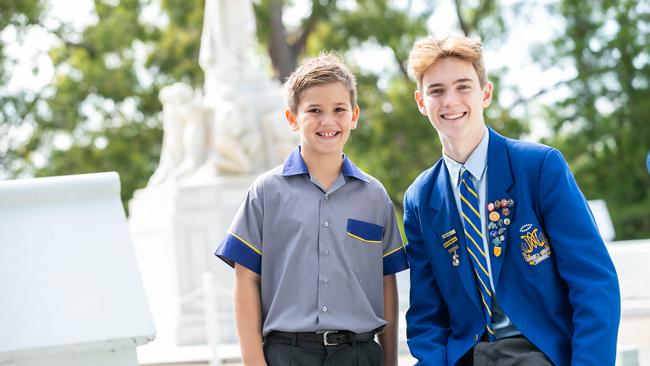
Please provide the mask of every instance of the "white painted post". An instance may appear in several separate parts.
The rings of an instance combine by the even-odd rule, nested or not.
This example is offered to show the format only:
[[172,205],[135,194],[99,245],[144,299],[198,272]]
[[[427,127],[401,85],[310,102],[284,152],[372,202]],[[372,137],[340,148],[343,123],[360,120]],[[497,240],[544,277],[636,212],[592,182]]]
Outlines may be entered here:
[[0,365],[25,366],[43,365],[54,366],[137,366],[136,346],[150,342],[154,337],[155,331],[131,242],[121,201],[119,177],[114,173],[105,173],[17,180],[0,182]]

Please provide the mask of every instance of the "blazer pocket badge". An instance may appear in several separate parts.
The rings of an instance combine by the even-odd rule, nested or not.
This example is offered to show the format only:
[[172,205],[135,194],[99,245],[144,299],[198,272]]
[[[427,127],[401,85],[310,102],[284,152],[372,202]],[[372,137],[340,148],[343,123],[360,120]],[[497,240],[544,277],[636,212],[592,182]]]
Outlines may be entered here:
[[531,224],[526,224],[521,227],[519,231],[524,234],[519,236],[522,239],[521,248],[523,259],[530,265],[534,267],[551,256],[551,249],[549,243],[544,234]]

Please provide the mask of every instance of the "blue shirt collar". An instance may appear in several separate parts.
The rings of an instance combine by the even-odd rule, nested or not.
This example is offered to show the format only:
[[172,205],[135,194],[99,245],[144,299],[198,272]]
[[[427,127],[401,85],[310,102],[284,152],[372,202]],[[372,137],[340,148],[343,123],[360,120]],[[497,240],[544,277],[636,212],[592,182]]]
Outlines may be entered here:
[[458,185],[460,169],[463,165],[468,170],[477,181],[481,181],[485,173],[487,165],[487,160],[489,140],[489,132],[486,126],[484,129],[484,133],[481,141],[470,155],[464,165],[455,161],[443,153],[443,158],[454,187]]
[[[285,160],[282,172],[282,176],[288,176],[304,174],[309,174],[308,168],[300,153],[300,145],[293,150]],[[351,160],[343,153],[343,161],[341,174],[345,177],[353,177],[368,183],[369,180],[365,173],[355,166]]]

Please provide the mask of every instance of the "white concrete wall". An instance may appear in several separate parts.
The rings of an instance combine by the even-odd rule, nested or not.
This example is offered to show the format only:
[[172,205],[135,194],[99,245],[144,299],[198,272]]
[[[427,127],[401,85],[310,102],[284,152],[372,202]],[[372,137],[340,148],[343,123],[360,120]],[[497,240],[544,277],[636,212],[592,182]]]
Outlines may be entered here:
[[83,175],[21,180],[0,182],[0,295],[0,365],[28,365],[137,365],[134,348],[153,339],[155,331],[127,227],[126,220],[121,203],[119,177],[115,172]]

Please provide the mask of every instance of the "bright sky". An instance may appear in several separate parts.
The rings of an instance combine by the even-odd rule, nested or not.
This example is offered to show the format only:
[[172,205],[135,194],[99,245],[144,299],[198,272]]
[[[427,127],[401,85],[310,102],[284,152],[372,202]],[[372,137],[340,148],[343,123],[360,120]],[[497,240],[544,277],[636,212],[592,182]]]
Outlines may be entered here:
[[[531,96],[541,89],[571,76],[572,70],[563,70],[558,67],[548,70],[541,70],[539,66],[530,61],[530,48],[535,42],[547,43],[553,35],[553,31],[561,30],[561,24],[545,13],[544,6],[555,0],[548,0],[537,3],[533,15],[524,17],[507,16],[509,35],[503,47],[497,50],[486,48],[486,63],[489,71],[509,66],[509,70],[504,79],[504,85],[516,85],[523,96]],[[13,76],[6,88],[10,92],[21,89],[39,90],[51,81],[54,71],[46,52],[56,39],[42,29],[33,29],[22,42],[17,41],[15,32],[5,31],[0,36],[6,41],[10,41],[6,52],[18,60]],[[88,24],[96,21],[91,0],[57,0],[51,2],[51,11],[47,21],[47,26],[53,28],[61,21],[81,30]],[[372,71],[380,71],[396,68],[388,51],[376,46],[368,45],[351,53],[350,57],[362,67]],[[447,33],[459,34],[453,0],[438,0],[435,12],[428,23],[432,34],[439,35]],[[308,2],[299,0],[296,5],[285,13],[285,19],[299,19],[309,10]],[[531,121],[533,125],[533,133],[530,139],[536,139],[546,133],[542,121]],[[519,96],[507,90],[501,90],[501,101],[508,106]],[[546,103],[559,95],[555,94],[538,99],[538,103]],[[415,0],[412,5],[416,10],[425,0]],[[408,0],[395,0],[396,4],[404,6]],[[362,60],[386,60],[387,61],[369,63]],[[517,0],[505,0],[501,3],[508,5]]]

